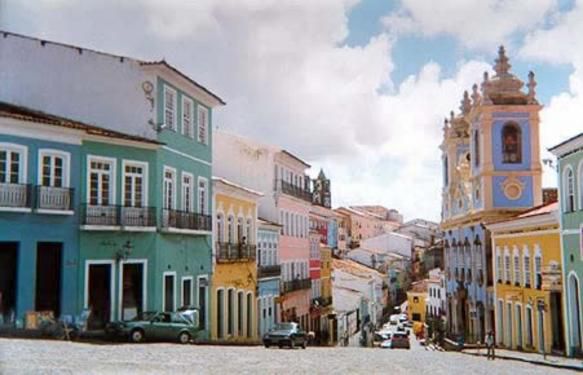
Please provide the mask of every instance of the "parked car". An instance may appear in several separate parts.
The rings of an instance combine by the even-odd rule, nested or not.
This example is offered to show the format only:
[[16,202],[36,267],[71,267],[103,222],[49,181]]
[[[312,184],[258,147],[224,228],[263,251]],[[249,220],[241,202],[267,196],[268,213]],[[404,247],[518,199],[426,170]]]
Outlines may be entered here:
[[271,330],[263,336],[263,343],[266,348],[268,348],[273,345],[277,345],[280,349],[284,346],[288,346],[292,348],[299,346],[305,349],[307,345],[308,339],[306,332],[301,329],[298,323],[290,322],[292,323],[279,323]]
[[123,337],[128,338],[131,342],[138,343],[146,340],[155,341],[172,341],[176,340],[183,344],[189,343],[192,339],[196,337],[199,331],[199,316],[198,309],[194,308],[189,308],[176,312],[145,312],[140,316],[128,321],[120,321],[111,323],[106,326],[106,333],[112,337]]
[[392,332],[388,331],[383,329],[384,330],[376,331],[374,334],[374,341],[381,342],[385,341],[389,339],[390,339]]
[[386,340],[381,343],[381,348],[389,348],[393,349],[396,348],[401,348],[410,349],[410,344],[408,336],[406,334],[398,332],[396,332],[391,335],[390,339]]

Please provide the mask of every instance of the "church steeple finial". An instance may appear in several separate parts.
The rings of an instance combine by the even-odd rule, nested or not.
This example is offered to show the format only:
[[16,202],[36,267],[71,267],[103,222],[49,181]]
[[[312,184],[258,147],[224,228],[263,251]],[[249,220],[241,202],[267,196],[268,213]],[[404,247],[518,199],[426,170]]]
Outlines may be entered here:
[[477,106],[479,103],[481,97],[478,91],[478,86],[475,82],[472,87],[472,93],[471,97],[472,99],[472,104],[473,106]]
[[536,93],[535,89],[537,85],[537,83],[535,80],[535,75],[533,71],[530,71],[528,75],[528,81],[527,86],[528,90],[527,95],[528,100],[528,104],[536,104],[538,103],[536,99]]
[[498,52],[498,57],[495,61],[496,65],[495,63],[494,70],[495,70],[498,77],[503,77],[508,75],[511,67],[509,60],[506,54],[504,46],[500,45]]
[[463,115],[465,115],[469,113],[471,109],[471,104],[468,91],[466,90],[465,89],[463,96],[463,97],[460,103],[460,111],[461,111]]

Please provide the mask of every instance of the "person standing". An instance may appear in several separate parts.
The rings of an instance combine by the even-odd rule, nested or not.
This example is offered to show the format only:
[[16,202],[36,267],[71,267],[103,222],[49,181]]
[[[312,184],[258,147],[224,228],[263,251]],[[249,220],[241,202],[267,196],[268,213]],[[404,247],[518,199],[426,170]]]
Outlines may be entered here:
[[485,342],[487,349],[487,359],[490,360],[494,360],[495,358],[495,347],[493,331],[489,331],[486,336],[485,338]]

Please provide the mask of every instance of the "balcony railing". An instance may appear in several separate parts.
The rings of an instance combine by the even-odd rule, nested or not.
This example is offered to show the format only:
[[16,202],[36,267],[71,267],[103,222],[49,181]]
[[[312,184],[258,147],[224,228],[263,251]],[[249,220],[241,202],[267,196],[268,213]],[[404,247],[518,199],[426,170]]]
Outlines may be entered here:
[[258,278],[275,277],[277,277],[281,275],[281,265],[259,265],[258,270]]
[[81,219],[82,225],[111,226],[138,227],[155,227],[157,222],[156,217],[156,211],[154,207],[128,207],[116,205],[95,205],[83,204],[82,207]]
[[74,189],[72,188],[55,187],[47,186],[36,186],[36,208],[39,209],[51,210],[68,211],[73,211],[73,205]]
[[17,208],[31,208],[32,189],[30,184],[20,184],[4,183],[0,183],[0,207]]
[[284,180],[280,180],[281,191],[284,193],[309,202],[312,202],[312,194],[309,190],[285,181]]
[[325,297],[320,296],[320,297],[315,298],[312,300],[312,304],[315,305],[317,305],[321,307],[325,307],[331,305],[332,303],[332,298],[331,296]]
[[209,231],[211,230],[211,216],[192,212],[181,211],[170,209],[163,209],[163,222],[162,226],[166,228],[170,228],[194,230]]
[[283,284],[283,293],[287,293],[299,290],[308,289],[312,288],[311,287],[311,279],[308,278],[304,279],[297,279],[289,281],[285,281]]
[[256,257],[256,245],[244,244],[236,244],[220,242],[217,242],[217,251],[216,256],[219,263],[235,262],[239,262],[254,261]]

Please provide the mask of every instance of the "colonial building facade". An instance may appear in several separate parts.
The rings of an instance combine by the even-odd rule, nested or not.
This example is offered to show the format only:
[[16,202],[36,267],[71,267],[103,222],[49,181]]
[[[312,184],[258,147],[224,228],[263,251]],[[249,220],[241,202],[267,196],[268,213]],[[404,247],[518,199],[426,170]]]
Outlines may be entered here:
[[567,336],[566,337],[567,354],[571,356],[583,354],[583,293],[581,285],[583,278],[583,132],[576,136],[550,149],[550,150],[558,159],[560,210],[560,219],[562,254],[564,294],[565,302],[564,307]]
[[513,215],[540,204],[542,200],[541,183],[541,167],[539,151],[539,112],[541,108],[536,99],[534,74],[529,74],[526,93],[522,89],[524,83],[510,72],[510,65],[504,49],[500,47],[494,68],[496,74],[490,78],[486,72],[480,88],[474,83],[471,95],[465,91],[458,115],[452,111],[444,126],[443,141],[441,145],[443,173],[442,210],[441,227],[444,237],[447,291],[448,328],[449,334],[464,335],[468,341],[482,339],[486,331],[494,328],[494,298],[492,261],[489,232],[485,228],[485,224]]

